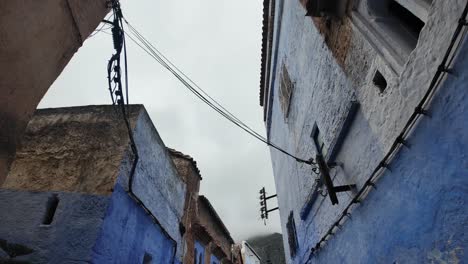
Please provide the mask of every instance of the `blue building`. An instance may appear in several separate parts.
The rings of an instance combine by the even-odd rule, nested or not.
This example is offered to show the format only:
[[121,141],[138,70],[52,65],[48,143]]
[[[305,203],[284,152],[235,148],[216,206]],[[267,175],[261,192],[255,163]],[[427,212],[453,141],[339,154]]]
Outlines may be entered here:
[[129,118],[139,157],[134,168],[135,157],[129,146],[129,138],[122,118],[113,106],[93,106],[38,110],[30,122],[26,133],[6,181],[0,190],[0,262],[5,263],[181,263],[183,255],[183,230],[181,223],[184,207],[186,185],[178,175],[170,155],[142,105],[128,107]]
[[468,223],[468,88],[468,46],[465,39],[466,25],[466,1],[420,0],[338,0],[334,1],[304,0],[300,1],[264,0],[260,103],[263,108],[268,140],[304,160],[314,159],[314,164],[299,162],[274,149],[271,153],[285,247],[288,263],[467,263],[468,259],[465,249],[468,243],[467,229]]

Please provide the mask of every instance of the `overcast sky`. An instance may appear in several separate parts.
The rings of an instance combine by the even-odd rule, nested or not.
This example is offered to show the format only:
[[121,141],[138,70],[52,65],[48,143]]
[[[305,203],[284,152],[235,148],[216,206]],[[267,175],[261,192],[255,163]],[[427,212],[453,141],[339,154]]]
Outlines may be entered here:
[[[275,193],[273,176],[268,148],[217,114],[193,95],[174,77],[128,40],[130,94],[130,103],[144,104],[165,144],[194,157],[202,174],[201,193],[207,196],[236,240],[245,239],[255,234],[275,232],[280,232],[278,212],[270,213],[271,217],[266,226],[260,221],[258,191],[264,185],[270,195]],[[262,16],[262,0],[189,0],[180,1],[144,0],[122,1],[122,9],[127,20],[194,81],[238,117],[264,136],[265,132],[259,98],[259,82]],[[46,94],[39,107],[57,107],[111,103],[107,88],[106,65],[113,51],[111,36],[100,32],[87,40]]]

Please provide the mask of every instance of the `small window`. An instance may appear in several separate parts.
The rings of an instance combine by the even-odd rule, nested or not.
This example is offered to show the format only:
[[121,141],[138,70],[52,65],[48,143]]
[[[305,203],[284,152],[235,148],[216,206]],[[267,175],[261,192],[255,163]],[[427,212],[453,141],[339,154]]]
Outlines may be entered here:
[[430,0],[363,0],[358,3],[356,8],[358,15],[352,16],[357,22],[356,27],[367,36],[367,38],[382,57],[396,72],[401,72],[409,54],[413,51],[417,44],[421,32],[427,20],[431,2]]
[[387,86],[387,82],[385,78],[380,72],[381,71],[376,71],[376,72],[373,79],[373,84],[379,89],[380,93],[384,92]]
[[45,225],[49,225],[53,222],[57,207],[58,207],[59,200],[57,194],[55,194],[48,198],[48,200],[46,206],[46,211],[43,218],[42,224]]
[[141,263],[146,264],[150,264],[154,263],[152,261],[153,258],[151,257],[153,256],[145,252],[143,259],[143,262]]
[[393,0],[388,3],[388,9],[391,16],[395,17],[399,21],[402,28],[413,36],[413,38],[418,39],[421,31],[425,24],[425,23],[410,11],[396,1]]
[[284,63],[283,62],[282,69],[280,83],[280,96],[279,94],[281,106],[284,116],[285,120],[288,117],[289,113],[292,94],[294,86],[286,67]]
[[293,259],[296,255],[298,247],[298,243],[297,236],[296,227],[294,219],[293,212],[291,211],[289,215],[287,224],[286,224],[288,235],[288,241],[290,250],[290,254]]
[[326,147],[324,142],[323,137],[317,125],[315,124],[312,130],[312,134],[311,135],[318,154],[320,154],[325,157],[327,155],[328,151],[327,147]]

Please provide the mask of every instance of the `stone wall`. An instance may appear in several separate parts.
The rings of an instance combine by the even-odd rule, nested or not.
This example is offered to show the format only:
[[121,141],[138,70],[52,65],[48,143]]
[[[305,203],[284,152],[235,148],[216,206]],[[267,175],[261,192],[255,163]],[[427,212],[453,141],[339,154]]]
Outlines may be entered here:
[[[311,135],[314,127],[318,127],[329,154],[327,158],[342,164],[332,171],[335,185],[356,184],[360,188],[399,133],[427,88],[446,50],[464,5],[464,1],[453,1],[449,4],[440,0],[434,0],[426,24],[421,33],[417,46],[409,56],[401,71],[395,71],[390,63],[375,48],[360,27],[352,12],[340,21],[332,21],[340,26],[331,26],[328,33],[309,17],[304,17],[305,10],[299,1],[276,1],[271,63],[266,69],[270,78],[267,82],[269,97],[265,100],[267,134],[272,142],[305,160],[316,156],[316,149]],[[303,263],[310,250],[324,234],[355,192],[338,194],[340,205],[332,206],[328,198],[316,194],[315,176],[308,165],[299,163],[272,148],[271,153],[287,258],[294,263]],[[279,88],[282,64],[286,66],[294,85],[288,116],[285,120],[280,104]],[[293,212],[298,234],[299,250],[295,258],[291,260],[286,225],[289,213]],[[394,199],[379,200],[380,204],[363,216],[387,215],[383,212],[387,204],[399,203],[398,195],[394,195]],[[372,81],[377,70],[387,79],[387,87],[382,93]],[[443,156],[450,156],[452,150],[435,144],[433,148]],[[417,209],[435,212],[440,209],[437,205],[431,206],[419,203]],[[427,170],[422,162],[406,167],[410,171]],[[413,230],[417,234],[416,226],[410,224],[407,239],[417,244],[416,238],[409,236]],[[459,140],[447,132],[440,125],[438,133],[446,135],[447,140]],[[346,124],[354,105],[359,105],[351,122]],[[458,114],[462,115],[465,108],[463,99],[458,105]],[[371,235],[374,229],[365,229],[361,226],[360,232]],[[386,222],[380,225],[384,231],[394,223]],[[356,251],[355,244],[348,236],[347,244]],[[375,245],[377,241],[367,236],[369,245]],[[346,44],[346,48],[331,45],[338,42]],[[306,206],[310,206],[309,214],[301,214]],[[458,77],[461,84],[463,78],[461,66]],[[368,217],[364,222],[371,226],[375,226]],[[320,261],[335,263],[330,259],[324,258]],[[390,243],[381,247],[388,249],[393,245]],[[396,192],[389,184],[388,192]],[[432,183],[425,191],[436,187]],[[389,255],[387,261],[396,255]],[[440,199],[445,198],[439,191]]]
[[[119,172],[124,153],[128,145],[128,136],[123,120],[113,106],[88,106],[84,107],[75,107],[37,110],[28,125],[8,177],[2,187],[9,189],[37,191],[62,191],[91,193],[104,195],[111,194]],[[134,106],[129,112],[133,124],[141,110],[141,106]]]

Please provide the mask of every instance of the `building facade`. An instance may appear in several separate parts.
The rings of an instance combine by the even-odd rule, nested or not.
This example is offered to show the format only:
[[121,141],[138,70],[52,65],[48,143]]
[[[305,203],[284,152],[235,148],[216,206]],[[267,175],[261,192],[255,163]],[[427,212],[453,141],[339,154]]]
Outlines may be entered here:
[[184,264],[240,264],[240,258],[237,253],[233,248],[235,244],[228,230],[214,208],[206,197],[199,194],[200,182],[202,178],[195,160],[191,157],[173,149],[169,149],[175,165],[182,179],[187,186],[185,197],[185,202],[183,220],[183,226],[184,234],[183,238],[184,242]]
[[259,262],[262,264],[267,264],[271,263],[280,264],[286,264],[285,258],[285,254],[283,244],[283,238],[282,234],[276,233],[272,233],[274,234],[262,235],[258,236],[248,239],[248,243],[255,251],[258,255],[261,261]]
[[201,175],[195,161],[189,156],[175,150],[166,148],[143,106],[134,104],[128,108],[128,118],[138,156],[133,152],[124,120],[115,106],[90,106],[37,110],[29,124],[9,174],[0,191],[0,263],[74,263],[79,262],[108,263],[179,263],[240,264],[238,256],[232,253],[234,242],[228,230],[206,197],[199,195]]
[[21,147],[18,151],[10,173],[0,191],[0,262],[11,263],[76,263],[80,262],[103,263],[181,263],[183,255],[183,243],[179,225],[183,219],[186,184],[179,177],[170,156],[143,106],[135,105],[128,108],[129,118],[139,156],[138,163],[134,163],[135,157],[130,149],[127,131],[122,119],[114,106],[91,106],[38,110],[29,124]]
[[[264,12],[260,96],[260,103],[263,108],[268,140],[304,160],[323,158],[321,165],[302,163],[271,148],[271,156],[278,198],[287,263],[412,263],[441,262],[456,263],[466,260],[465,248],[467,244],[466,227],[468,212],[465,205],[468,201],[467,182],[468,121],[465,117],[468,104],[466,84],[467,70],[467,46],[464,38],[466,29],[466,1],[418,0],[388,0],[384,1],[362,0],[337,1],[293,0],[264,0]],[[351,190],[339,192],[337,188],[330,188],[329,184]]]
[[255,251],[246,241],[242,241],[241,244],[241,251],[243,264],[261,264],[261,259],[260,257]]

